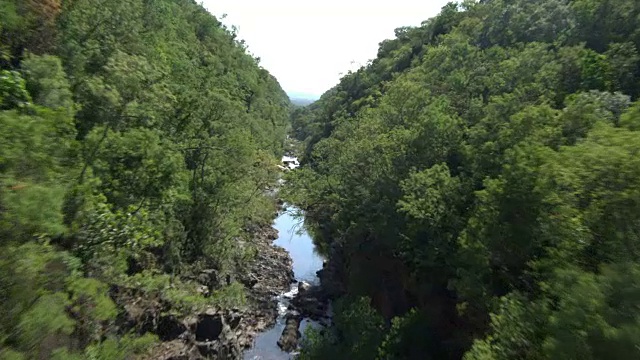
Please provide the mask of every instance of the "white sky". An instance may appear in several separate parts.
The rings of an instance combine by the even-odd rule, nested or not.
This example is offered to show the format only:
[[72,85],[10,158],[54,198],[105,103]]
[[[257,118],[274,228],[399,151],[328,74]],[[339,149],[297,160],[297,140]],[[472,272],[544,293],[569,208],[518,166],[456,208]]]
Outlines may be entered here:
[[337,84],[342,74],[358,68],[377,55],[378,45],[382,40],[394,37],[394,29],[403,26],[418,26],[423,21],[438,14],[442,6],[451,0],[294,0],[203,0],[204,7],[219,18],[223,14],[227,14],[227,18],[222,20],[225,24],[238,26],[239,38],[246,41],[249,51],[261,59],[261,65],[277,78],[284,90],[293,96],[317,97]]

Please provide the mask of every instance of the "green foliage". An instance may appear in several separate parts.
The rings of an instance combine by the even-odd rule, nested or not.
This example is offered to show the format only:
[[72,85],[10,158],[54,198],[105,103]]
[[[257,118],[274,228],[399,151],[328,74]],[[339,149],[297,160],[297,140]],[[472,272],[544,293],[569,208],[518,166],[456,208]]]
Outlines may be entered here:
[[[129,294],[137,294],[162,303],[162,310],[181,316],[208,306],[233,307],[246,303],[243,284],[208,284],[210,296],[204,296],[192,275],[204,268],[217,270],[223,277],[244,266],[255,250],[250,242],[254,225],[271,223],[276,204],[264,191],[277,181],[276,161],[283,151],[290,101],[275,79],[250,55],[235,34],[194,1],[0,0],[0,165],[0,338],[0,358],[103,359],[131,359],[156,343],[154,336],[132,332],[131,325],[118,322]],[[153,327],[144,332],[159,331]]]
[[42,356],[44,350],[39,349],[40,345],[47,342],[52,341],[56,342],[72,333],[75,323],[65,315],[65,307],[69,305],[68,300],[64,294],[58,293],[49,295],[44,295],[37,299],[34,305],[22,315],[21,320],[18,324],[17,329],[19,333],[19,341],[26,349],[30,349],[40,356]]
[[[380,358],[497,359],[594,359],[635,357],[639,309],[613,297],[634,299],[640,228],[637,155],[640,151],[638,89],[640,75],[638,1],[629,0],[540,0],[495,0],[446,5],[439,15],[414,28],[397,28],[395,39],[381,41],[378,57],[343,79],[316,102],[292,113],[293,134],[305,144],[304,166],[286,178],[290,187],[282,193],[305,213],[305,224],[336,266],[348,296],[366,296],[389,323],[377,347]],[[352,341],[338,336],[341,325],[337,324],[329,331],[313,337],[307,345],[310,358],[349,358],[339,352],[315,353],[316,349],[348,349]],[[616,295],[620,280],[629,283],[628,293]]]
[[629,110],[622,115],[620,119],[620,126],[627,128],[632,131],[636,131],[640,130],[640,103],[636,102],[631,106]]
[[246,303],[245,289],[243,285],[237,282],[234,282],[216,291],[212,295],[212,302],[218,306],[230,308],[231,307],[236,307],[245,305]]
[[113,320],[117,314],[117,308],[107,293],[108,285],[97,280],[83,277],[80,260],[56,249],[47,242],[30,242],[19,246],[4,246],[3,251],[4,255],[0,264],[2,275],[0,281],[4,306],[2,312],[3,321],[0,330],[4,343],[24,353],[28,358],[37,357],[54,358],[58,357],[75,343],[84,346],[92,342],[98,345],[105,334],[104,325]]
[[10,349],[3,349],[1,350],[0,351],[0,359],[5,360],[24,360],[25,358],[23,354],[12,350]]
[[341,358],[346,359],[375,359],[378,344],[382,339],[383,318],[370,306],[370,300],[366,298],[343,299],[335,304],[334,325],[331,329],[323,332],[310,328],[305,334],[303,349],[300,355],[301,359]]
[[392,323],[384,339],[379,347],[377,359],[415,359],[420,358],[427,359],[432,354],[437,352],[436,348],[440,345],[435,342],[436,334],[430,334],[430,330],[425,315],[414,309],[399,317],[392,319]]
[[18,72],[6,70],[0,70],[0,110],[5,110],[17,108],[23,108],[27,106],[31,99],[26,89],[26,84],[24,80]]
[[168,274],[158,273],[147,270],[131,276],[122,277],[118,283],[124,286],[135,289],[143,293],[147,298],[159,298],[173,305],[172,306],[171,312],[177,315],[186,315],[196,311],[201,310],[207,305],[212,303],[209,299],[205,298],[198,293],[198,286],[193,282],[183,281],[175,276]]
[[150,334],[147,334],[140,337],[126,336],[119,338],[111,337],[95,345],[89,346],[85,351],[85,358],[89,360],[129,359],[133,356],[142,354],[157,341],[156,337]]
[[33,98],[34,103],[46,107],[53,109],[57,109],[62,108],[68,111],[70,116],[73,116],[74,105],[71,91],[64,71],[60,59],[54,56],[49,55],[39,56],[30,55],[22,64],[23,70],[26,75],[26,88]]

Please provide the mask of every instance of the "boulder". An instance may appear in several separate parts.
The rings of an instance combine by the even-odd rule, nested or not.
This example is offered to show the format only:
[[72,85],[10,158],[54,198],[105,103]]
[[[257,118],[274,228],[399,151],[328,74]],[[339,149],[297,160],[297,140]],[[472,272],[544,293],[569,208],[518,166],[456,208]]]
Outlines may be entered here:
[[227,325],[228,323],[230,327],[233,331],[234,330],[238,327],[243,318],[243,316],[237,311],[232,311],[231,313],[227,315],[226,319]]
[[294,309],[300,312],[304,317],[308,317],[314,320],[318,320],[326,317],[328,308],[328,297],[321,286],[313,286],[306,283],[304,284],[301,283],[298,288],[298,294],[290,301],[290,309]]
[[318,298],[314,297],[298,297],[293,299],[292,303],[296,310],[297,310],[304,316],[316,320],[321,318],[326,317],[327,307],[325,303],[321,302]]
[[211,315],[207,313],[200,315],[198,322],[196,325],[195,333],[196,341],[208,341],[217,340],[220,336],[222,332],[224,323],[221,315],[216,313]]
[[157,324],[157,328],[156,332],[161,341],[171,341],[180,338],[188,329],[186,325],[182,321],[178,320],[175,316],[171,315],[166,315],[160,317]]
[[197,281],[201,284],[208,287],[210,289],[216,288],[219,283],[219,275],[217,270],[213,269],[205,269],[200,272],[197,277]]
[[302,294],[306,292],[313,287],[312,286],[312,285],[307,282],[303,281],[300,281],[298,284],[298,294]]
[[296,350],[298,346],[298,342],[301,336],[301,334],[299,330],[299,326],[302,319],[301,315],[294,313],[288,313],[285,318],[285,327],[277,343],[280,348],[284,351],[289,352]]
[[208,358],[225,359],[237,359],[241,358],[242,348],[239,343],[237,334],[225,321],[225,317],[218,312],[214,313],[212,309],[202,314],[200,314],[195,333],[195,344],[198,350],[201,355]]

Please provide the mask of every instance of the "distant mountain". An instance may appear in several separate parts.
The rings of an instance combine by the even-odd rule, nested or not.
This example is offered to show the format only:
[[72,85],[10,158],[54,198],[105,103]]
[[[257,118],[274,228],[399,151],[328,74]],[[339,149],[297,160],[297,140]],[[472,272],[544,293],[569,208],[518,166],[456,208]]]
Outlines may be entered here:
[[290,98],[291,103],[292,103],[297,106],[306,106],[316,101],[315,99],[305,98]]
[[309,94],[310,93],[296,92],[288,92],[287,94],[293,104],[297,106],[305,106],[310,104],[314,102],[319,99],[319,95]]

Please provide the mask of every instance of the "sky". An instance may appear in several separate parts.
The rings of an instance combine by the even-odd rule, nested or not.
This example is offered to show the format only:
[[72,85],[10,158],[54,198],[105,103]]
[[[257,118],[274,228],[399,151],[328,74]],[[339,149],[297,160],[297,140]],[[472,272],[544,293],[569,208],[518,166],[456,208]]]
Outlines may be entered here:
[[220,19],[224,13],[228,16],[222,20],[228,26],[235,25],[238,29],[238,37],[246,41],[249,52],[261,59],[260,64],[277,78],[283,88],[291,97],[316,98],[339,82],[342,75],[363,65],[376,56],[379,42],[394,37],[394,29],[404,26],[419,26],[421,22],[438,14],[440,10],[449,0],[273,0],[203,0],[203,6]]

